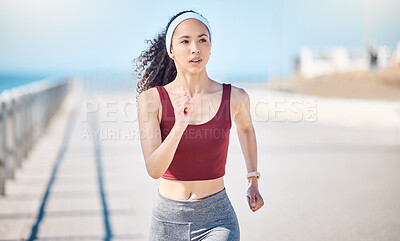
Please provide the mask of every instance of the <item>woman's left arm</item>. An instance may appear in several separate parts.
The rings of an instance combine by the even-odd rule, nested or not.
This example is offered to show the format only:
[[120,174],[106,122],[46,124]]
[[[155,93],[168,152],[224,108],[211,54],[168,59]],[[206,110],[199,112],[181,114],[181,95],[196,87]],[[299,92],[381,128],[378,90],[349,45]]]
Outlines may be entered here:
[[[247,93],[244,89],[235,87],[232,86],[232,97],[234,109],[234,115],[233,119],[235,122],[237,129],[238,136],[242,151],[246,162],[247,172],[252,172],[257,171],[257,145],[255,131],[252,122],[250,111],[250,99]],[[248,180],[248,184],[247,197],[250,209],[254,212],[261,208],[264,204],[263,198],[261,196],[258,189],[258,179],[255,177],[250,177]]]

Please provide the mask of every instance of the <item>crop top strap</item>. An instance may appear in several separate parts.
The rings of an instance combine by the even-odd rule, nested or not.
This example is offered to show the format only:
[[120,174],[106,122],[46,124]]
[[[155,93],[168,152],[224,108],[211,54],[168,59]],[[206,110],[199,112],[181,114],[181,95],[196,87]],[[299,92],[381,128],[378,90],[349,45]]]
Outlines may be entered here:
[[172,103],[170,103],[169,97],[167,92],[166,91],[163,86],[155,86],[155,87],[158,91],[160,98],[162,111],[161,122],[162,122],[171,118],[170,116],[172,115],[173,117],[173,110]]
[[164,92],[162,86],[153,86],[158,90],[160,97],[161,101],[164,102],[166,98],[164,97],[166,97]]
[[225,103],[227,103],[228,106],[230,106],[230,102],[231,90],[231,84],[229,84],[223,83],[223,89],[224,87],[223,95],[223,99]]
[[223,115],[222,119],[228,120],[229,126],[231,126],[231,119],[230,106],[231,88],[231,84],[229,84],[223,83],[223,100],[222,105],[223,103],[222,109],[223,109],[221,114]]

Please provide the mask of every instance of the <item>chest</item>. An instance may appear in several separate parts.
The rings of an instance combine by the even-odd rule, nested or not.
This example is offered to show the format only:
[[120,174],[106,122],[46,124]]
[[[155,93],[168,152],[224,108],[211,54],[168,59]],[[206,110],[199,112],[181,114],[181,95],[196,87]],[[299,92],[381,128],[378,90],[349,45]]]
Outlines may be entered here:
[[[222,106],[222,93],[216,93],[210,94],[201,98],[190,100],[189,122],[190,125],[197,125],[204,124],[210,121],[215,117]],[[234,100],[230,99],[229,113],[233,120],[234,112]],[[179,96],[169,95],[171,101],[172,107],[174,102]],[[161,120],[162,118],[162,113],[161,102],[160,107],[158,113],[158,119]]]

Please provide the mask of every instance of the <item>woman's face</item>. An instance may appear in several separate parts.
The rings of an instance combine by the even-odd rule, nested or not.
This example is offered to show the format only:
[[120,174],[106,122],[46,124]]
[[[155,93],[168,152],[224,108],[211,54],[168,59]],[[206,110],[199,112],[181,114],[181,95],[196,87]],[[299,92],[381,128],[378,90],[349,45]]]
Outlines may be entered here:
[[[168,54],[175,60],[175,64],[178,70],[182,70],[187,71],[194,74],[198,73],[204,70],[207,63],[209,59],[210,55],[211,48],[209,34],[207,27],[200,21],[196,19],[186,19],[178,25],[174,32],[171,43],[171,53]],[[195,60],[201,60],[196,62]]]

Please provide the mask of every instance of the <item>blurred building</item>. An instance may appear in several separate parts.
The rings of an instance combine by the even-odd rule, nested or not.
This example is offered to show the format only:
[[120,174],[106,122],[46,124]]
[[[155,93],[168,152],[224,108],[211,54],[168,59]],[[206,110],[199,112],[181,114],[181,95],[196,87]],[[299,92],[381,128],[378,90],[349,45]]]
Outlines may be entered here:
[[358,71],[373,71],[382,69],[387,67],[390,61],[400,63],[400,41],[391,59],[390,49],[386,46],[371,46],[367,48],[351,49],[339,46],[314,49],[309,48],[311,47],[303,47],[300,52],[300,57],[297,64],[298,68],[297,70],[304,78],[311,78],[323,75],[341,72]]

